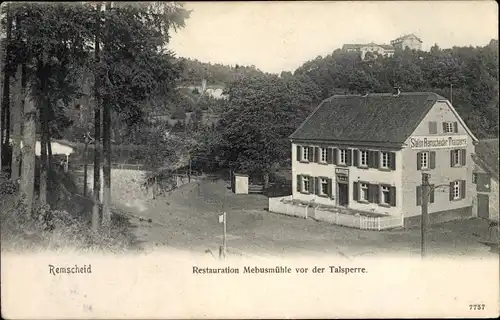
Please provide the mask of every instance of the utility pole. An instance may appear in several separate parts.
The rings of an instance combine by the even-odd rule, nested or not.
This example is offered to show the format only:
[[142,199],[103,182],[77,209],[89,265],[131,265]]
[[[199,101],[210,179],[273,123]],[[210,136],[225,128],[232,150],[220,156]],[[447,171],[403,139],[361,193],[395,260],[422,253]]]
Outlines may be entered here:
[[424,258],[426,254],[425,245],[425,239],[426,229],[428,221],[428,205],[430,185],[429,183],[430,175],[426,173],[422,173],[422,181],[421,204],[421,258]]

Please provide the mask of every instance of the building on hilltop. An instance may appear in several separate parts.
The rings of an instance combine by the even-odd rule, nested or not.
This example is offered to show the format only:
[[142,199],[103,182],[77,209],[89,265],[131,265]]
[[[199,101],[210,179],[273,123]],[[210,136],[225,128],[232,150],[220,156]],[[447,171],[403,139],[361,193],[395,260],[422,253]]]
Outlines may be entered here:
[[440,95],[430,92],[415,92],[401,93],[398,88],[396,93],[357,95],[337,95],[324,100],[290,137],[292,149],[292,199],[303,202],[335,207],[353,211],[399,217],[406,227],[419,225],[421,214],[422,173],[430,173],[430,184],[438,187],[429,196],[428,212],[431,223],[451,220],[456,217],[472,215],[473,192],[471,155],[477,140],[448,100]]
[[422,41],[420,38],[413,34],[409,34],[400,37],[391,41],[391,45],[396,49],[399,50],[405,50],[407,47],[411,50],[422,50]]
[[342,50],[349,52],[359,52],[363,60],[368,59],[367,53],[371,53],[371,55],[375,57],[377,56],[392,57],[394,53],[394,49],[391,45],[381,44],[383,45],[376,44],[372,42],[368,44],[343,44]]

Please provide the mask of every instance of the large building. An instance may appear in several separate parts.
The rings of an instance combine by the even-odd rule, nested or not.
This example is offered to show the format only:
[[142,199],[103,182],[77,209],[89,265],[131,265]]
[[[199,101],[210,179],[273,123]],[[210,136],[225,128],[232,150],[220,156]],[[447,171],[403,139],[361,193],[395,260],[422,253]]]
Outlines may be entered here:
[[394,54],[394,48],[392,45],[380,44],[371,43],[367,44],[344,44],[341,50],[348,52],[359,52],[362,60],[367,59],[370,55],[374,57],[381,56],[388,57],[392,57]]
[[422,48],[422,40],[418,37],[413,34],[409,34],[400,37],[391,41],[391,44],[395,49],[404,50],[408,48],[411,50],[421,50]]
[[290,137],[292,145],[292,162],[293,198],[305,202],[313,201],[322,205],[342,207],[356,211],[402,217],[407,227],[419,223],[421,211],[421,191],[422,172],[431,174],[430,182],[436,189],[430,194],[428,210],[431,222],[445,221],[457,216],[472,216],[472,155],[476,139],[448,100],[441,96],[431,92],[413,93],[402,93],[398,91],[386,94],[346,95],[334,96],[323,101]]

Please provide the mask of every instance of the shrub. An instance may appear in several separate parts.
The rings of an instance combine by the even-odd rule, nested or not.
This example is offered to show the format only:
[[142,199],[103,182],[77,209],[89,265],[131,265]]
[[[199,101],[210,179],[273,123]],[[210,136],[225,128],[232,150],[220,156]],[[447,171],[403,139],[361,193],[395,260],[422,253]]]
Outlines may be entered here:
[[48,205],[35,205],[32,213],[28,214],[23,199],[19,194],[17,184],[9,180],[4,175],[0,177],[0,218],[2,251],[8,250],[13,251],[25,251],[71,249],[81,251],[103,251],[122,252],[130,248],[132,244],[130,239],[123,229],[114,227],[104,228],[98,232],[93,232],[90,227],[89,222],[82,217],[74,215],[65,210],[54,210]]

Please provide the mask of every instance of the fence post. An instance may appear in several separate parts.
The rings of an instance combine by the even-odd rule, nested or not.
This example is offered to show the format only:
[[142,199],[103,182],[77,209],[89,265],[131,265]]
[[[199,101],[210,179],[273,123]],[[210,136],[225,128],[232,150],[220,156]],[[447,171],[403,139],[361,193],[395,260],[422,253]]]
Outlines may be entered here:
[[362,217],[361,215],[357,216],[360,217],[358,219],[359,223],[358,221],[359,225],[360,230],[361,229],[361,225]]
[[305,207],[305,219],[309,218],[308,217],[308,209],[309,205],[308,203]]
[[379,216],[377,219],[378,227],[378,231],[382,230],[381,229],[381,224],[380,226],[381,220],[381,219]]
[[335,222],[338,226],[338,219],[339,221],[338,217],[339,219],[338,212],[339,211],[336,211],[335,214]]

